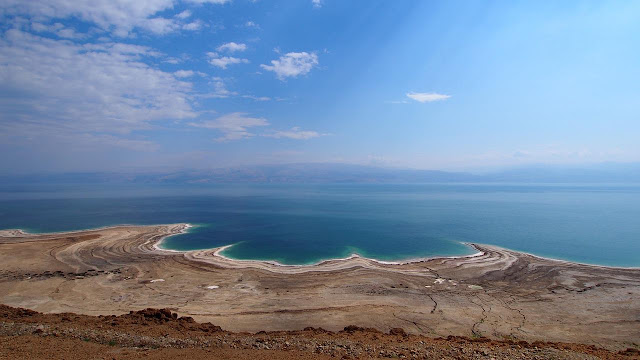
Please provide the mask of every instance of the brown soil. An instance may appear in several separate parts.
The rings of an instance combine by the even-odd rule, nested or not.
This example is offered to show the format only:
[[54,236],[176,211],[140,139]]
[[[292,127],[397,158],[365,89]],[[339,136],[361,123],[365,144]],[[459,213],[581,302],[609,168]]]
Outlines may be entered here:
[[192,359],[216,358],[239,359],[315,359],[396,358],[445,359],[627,359],[640,358],[640,353],[633,349],[615,352],[589,345],[542,342],[529,343],[524,341],[499,341],[482,338],[472,339],[464,337],[434,338],[406,334],[403,329],[395,328],[385,334],[375,329],[350,326],[339,332],[332,332],[317,328],[308,328],[301,331],[261,332],[256,334],[227,332],[209,323],[199,324],[189,317],[181,317],[166,309],[147,309],[120,316],[104,316],[94,317],[69,313],[47,314],[0,305],[0,359],[138,359],[170,359],[181,357]]

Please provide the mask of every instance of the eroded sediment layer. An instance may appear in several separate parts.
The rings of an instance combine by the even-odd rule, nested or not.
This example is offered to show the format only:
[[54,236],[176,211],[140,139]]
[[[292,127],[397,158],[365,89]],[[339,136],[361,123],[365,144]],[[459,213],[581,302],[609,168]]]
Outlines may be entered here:
[[468,257],[431,259],[403,264],[392,264],[359,257],[327,261],[311,266],[282,266],[268,262],[231,260],[215,254],[218,249],[180,253],[159,250],[155,245],[164,237],[184,231],[185,224],[156,226],[125,226],[57,234],[27,234],[16,231],[0,231],[0,303],[47,312],[75,312],[89,315],[126,313],[132,310],[149,307],[168,308],[201,321],[209,321],[231,331],[295,330],[310,326],[338,330],[351,323],[384,331],[399,326],[410,332],[434,336],[460,335],[531,340],[581,342],[615,348],[634,347],[640,339],[640,270],[599,267],[550,260],[486,245],[474,245],[482,254]]

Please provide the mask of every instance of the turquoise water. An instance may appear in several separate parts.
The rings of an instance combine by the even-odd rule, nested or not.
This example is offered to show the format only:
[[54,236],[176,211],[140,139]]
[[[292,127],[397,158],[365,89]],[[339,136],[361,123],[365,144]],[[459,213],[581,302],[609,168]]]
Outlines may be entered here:
[[396,260],[441,255],[460,255],[474,253],[463,242],[493,244],[538,255],[587,263],[617,266],[640,266],[640,185],[508,185],[484,184],[444,185],[426,184],[422,185],[294,185],[110,186],[103,188],[87,185],[31,187],[17,186],[0,188],[0,228],[20,228],[34,232],[66,231],[120,224],[153,224],[187,222],[196,225],[189,233],[168,238],[162,246],[176,250],[202,249],[235,244],[224,253],[232,258],[274,260],[286,264],[307,264],[330,258],[344,257],[354,253],[382,260]]

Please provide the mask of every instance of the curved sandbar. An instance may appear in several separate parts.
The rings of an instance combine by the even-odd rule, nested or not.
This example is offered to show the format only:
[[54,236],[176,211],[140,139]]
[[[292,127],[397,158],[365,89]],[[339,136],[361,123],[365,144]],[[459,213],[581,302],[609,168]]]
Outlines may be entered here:
[[490,263],[502,268],[508,265],[509,261],[516,260],[501,248],[492,248],[475,244],[470,244],[480,252],[471,255],[417,259],[396,262],[384,261],[363,257],[357,254],[344,258],[324,260],[314,264],[302,265],[286,265],[274,261],[262,260],[244,260],[228,258],[220,253],[233,245],[204,250],[197,250],[184,252],[185,258],[193,261],[205,263],[218,267],[232,269],[243,269],[252,268],[282,274],[298,274],[310,272],[325,272],[338,271],[356,268],[360,268],[395,272],[421,276],[427,276],[434,277],[433,272],[420,265],[434,260],[459,260],[464,267],[480,264],[486,268]]
[[590,343],[616,348],[627,348],[638,342],[640,323],[640,270],[599,267],[545,259],[492,246],[472,245],[482,253],[475,256],[427,259],[396,264],[359,257],[331,260],[308,266],[284,266],[268,262],[233,260],[219,255],[220,249],[180,252],[160,250],[156,246],[163,238],[183,232],[188,224],[150,226],[122,226],[54,234],[32,234],[8,230],[0,231],[0,303],[47,312],[73,312],[91,315],[104,314],[119,314],[147,307],[168,308],[201,321],[209,321],[231,331],[293,330],[311,326],[335,330],[350,324],[387,330],[393,327],[401,327],[410,332],[436,336],[458,335]]

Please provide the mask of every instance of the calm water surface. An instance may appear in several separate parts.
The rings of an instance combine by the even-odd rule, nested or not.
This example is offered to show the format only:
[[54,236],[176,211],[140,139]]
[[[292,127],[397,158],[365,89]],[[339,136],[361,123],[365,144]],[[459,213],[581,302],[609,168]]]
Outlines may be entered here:
[[156,224],[186,222],[196,225],[189,233],[165,239],[164,247],[177,250],[201,249],[236,244],[224,253],[232,258],[274,260],[287,264],[307,264],[330,258],[344,257],[354,253],[382,260],[396,260],[441,255],[458,255],[474,253],[463,242],[492,244],[544,256],[588,263],[619,266],[640,266],[640,185],[503,185],[489,184],[429,185],[214,185],[190,186],[108,185],[4,186],[0,188],[0,228],[19,228],[33,232],[67,231],[120,224]]

